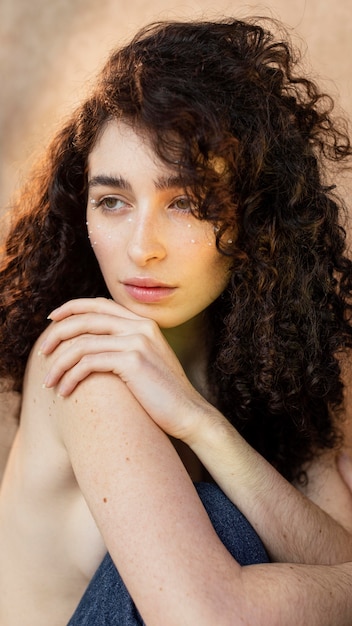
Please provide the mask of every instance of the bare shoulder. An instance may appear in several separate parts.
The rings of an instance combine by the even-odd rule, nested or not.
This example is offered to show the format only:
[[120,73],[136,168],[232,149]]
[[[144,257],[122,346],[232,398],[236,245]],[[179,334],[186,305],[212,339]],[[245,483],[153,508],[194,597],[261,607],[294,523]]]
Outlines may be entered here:
[[311,463],[307,469],[308,483],[304,487],[298,485],[298,488],[311,500],[323,509],[348,530],[352,532],[352,496],[350,491],[347,487],[340,474],[337,467],[337,450],[327,451],[320,455]]
[[[340,449],[334,449],[326,451],[317,457],[310,465],[307,471],[308,479],[308,483],[306,487],[300,489],[313,501],[349,530],[352,531],[352,494],[343,479],[338,469],[337,461]],[[344,399],[343,410],[339,417],[339,427],[343,440],[343,446],[352,449],[352,365],[350,355],[346,355],[340,360],[342,378],[344,385]]]
[[52,480],[54,476],[59,479],[61,474],[55,470],[51,476],[50,467],[62,467],[62,473],[66,475],[70,468],[69,460],[58,428],[56,411],[57,397],[43,386],[48,363],[40,354],[40,346],[45,337],[47,331],[44,331],[35,344],[32,350],[27,363],[23,386],[22,403],[20,417],[20,437],[22,445],[28,451],[28,455],[32,455],[33,450],[40,448],[41,453],[37,463],[29,462],[30,475],[37,469],[47,467],[46,476]]
[[[39,347],[45,336],[45,332],[37,341],[28,360],[24,381],[19,425],[9,457],[1,487],[0,502],[0,543],[1,553],[0,578],[1,588],[5,590],[0,607],[9,617],[7,624],[51,623],[54,615],[57,623],[66,623],[106,550],[100,534],[77,482],[68,451],[61,435],[59,418],[62,408],[54,391],[42,388],[48,363],[39,353]],[[42,597],[46,596],[46,607],[42,606]],[[31,563],[31,568],[23,567],[23,563]],[[21,591],[20,602],[17,594],[20,587]]]
[[[77,489],[76,481],[67,451],[60,432],[60,403],[54,390],[45,389],[44,382],[47,369],[50,364],[50,359],[43,358],[40,352],[40,347],[48,331],[46,330],[38,339],[34,345],[27,363],[24,379],[18,429],[11,452],[4,480],[10,485],[19,474],[24,474],[25,480],[21,487],[31,494],[30,501],[34,504],[37,500],[42,502],[44,493],[49,508],[60,498],[66,497],[68,489]],[[18,479],[18,493],[22,493]]]
[[[89,441],[92,436],[91,421],[98,416],[101,421],[108,422],[110,413],[118,400],[119,407],[123,407],[123,385],[119,386],[116,376],[108,374],[92,374],[80,383],[74,392],[65,398],[58,397],[56,388],[46,388],[44,382],[47,374],[54,361],[60,357],[67,347],[67,343],[75,342],[74,339],[61,343],[52,354],[46,356],[41,353],[40,348],[49,331],[49,326],[38,339],[34,345],[27,363],[23,389],[23,396],[20,420],[22,436],[30,451],[42,444],[42,466],[50,467],[54,464],[57,469],[61,467],[61,476],[59,471],[54,472],[57,480],[67,480],[69,476],[73,476],[71,452],[72,452],[72,439],[83,442],[86,447],[90,445]],[[31,464],[34,469],[37,464]]]

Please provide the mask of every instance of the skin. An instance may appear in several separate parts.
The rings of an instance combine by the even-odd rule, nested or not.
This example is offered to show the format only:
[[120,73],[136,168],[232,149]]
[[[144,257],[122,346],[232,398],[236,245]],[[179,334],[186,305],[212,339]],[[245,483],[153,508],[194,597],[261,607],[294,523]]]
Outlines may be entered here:
[[[323,507],[329,502],[336,521],[277,474],[236,432],[210,403],[204,386],[203,311],[221,292],[228,280],[229,262],[215,250],[213,230],[188,213],[174,216],[175,199],[185,195],[182,189],[172,187],[162,191],[153,182],[171,174],[154,158],[147,140],[124,125],[109,124],[89,159],[89,180],[101,175],[127,179],[132,190],[92,185],[87,210],[88,233],[113,299],[73,300],[51,314],[53,322],[36,343],[28,362],[24,384],[20,425],[8,463],[0,496],[0,623],[8,625],[66,624],[107,547],[148,626],[212,625],[274,625],[348,626],[352,613],[352,563],[351,537],[345,520],[352,520],[351,497],[330,458],[322,461],[326,472],[324,480],[317,480],[312,499]],[[199,500],[185,467],[166,433],[185,442],[244,511],[263,536],[268,549],[276,560],[317,564],[309,565],[279,563],[241,568],[220,543]],[[155,303],[141,293],[123,286],[131,276],[165,282],[174,288]],[[105,196],[119,196],[118,214],[102,216],[97,203]],[[200,286],[201,302],[191,298]]]
[[[160,328],[175,328],[193,320],[187,331],[188,337],[192,336],[199,325],[198,314],[206,309],[223,291],[229,279],[230,259],[220,254],[215,247],[214,227],[211,223],[199,220],[191,213],[192,199],[186,195],[174,173],[157,160],[144,136],[136,133],[124,123],[109,122],[89,157],[88,164],[89,171],[88,178],[90,196],[87,213],[87,222],[90,239],[107,286],[114,301],[137,314],[154,320]],[[133,284],[142,279],[166,286],[170,292],[158,302],[157,295],[144,293],[143,289],[133,288]]]
[[338,458],[338,467],[341,474],[348,488],[352,491],[352,464],[351,451],[346,449]]
[[20,399],[19,394],[2,391],[1,394],[0,419],[0,486],[1,484],[2,478],[6,465],[7,460],[18,426],[18,420],[20,409]]

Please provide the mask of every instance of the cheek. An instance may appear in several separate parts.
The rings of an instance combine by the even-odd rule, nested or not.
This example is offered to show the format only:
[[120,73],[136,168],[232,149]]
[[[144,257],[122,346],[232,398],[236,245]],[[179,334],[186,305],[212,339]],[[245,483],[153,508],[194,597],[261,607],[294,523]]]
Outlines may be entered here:
[[112,229],[102,222],[96,221],[86,221],[88,239],[97,257],[104,256],[114,250],[115,252],[119,250],[124,239],[121,229]]
[[187,244],[199,246],[202,251],[206,248],[215,248],[215,236],[214,229],[211,224],[206,223],[193,220],[186,225],[179,234],[182,239],[183,243],[187,245]]
[[191,244],[187,247],[180,248],[180,258],[184,259],[185,263],[184,267],[186,272],[193,280],[197,281],[202,290],[202,285],[212,292],[215,292],[216,297],[225,289],[230,279],[232,264],[232,259],[226,257],[217,250],[214,240],[209,246],[207,240],[202,243],[196,244]]
[[86,222],[88,238],[92,247],[94,248],[98,246],[105,245],[112,240],[112,236],[111,232],[107,232],[105,228],[99,223],[93,223],[89,221]]
[[87,233],[91,246],[105,279],[107,279],[106,272],[109,272],[109,268],[112,268],[118,260],[119,253],[122,249],[122,239],[121,235],[105,227],[100,222],[92,223],[91,221],[87,221]]

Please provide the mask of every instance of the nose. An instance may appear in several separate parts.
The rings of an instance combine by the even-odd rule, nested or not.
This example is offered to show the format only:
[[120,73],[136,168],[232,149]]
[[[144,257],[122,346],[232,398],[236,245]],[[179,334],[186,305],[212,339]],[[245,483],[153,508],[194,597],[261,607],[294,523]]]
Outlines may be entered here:
[[149,214],[132,219],[130,234],[128,245],[128,254],[135,265],[142,267],[153,261],[161,261],[166,255],[166,250],[163,239],[163,230],[161,224]]

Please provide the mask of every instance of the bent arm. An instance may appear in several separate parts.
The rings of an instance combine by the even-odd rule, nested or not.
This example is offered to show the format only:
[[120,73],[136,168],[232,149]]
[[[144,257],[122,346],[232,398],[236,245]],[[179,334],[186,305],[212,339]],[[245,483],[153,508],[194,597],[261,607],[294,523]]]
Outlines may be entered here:
[[210,417],[204,420],[201,427],[187,442],[225,493],[238,507],[252,524],[261,538],[273,560],[286,562],[332,564],[352,560],[352,499],[350,493],[339,476],[334,458],[322,459],[312,468],[306,496],[282,477],[265,459],[246,443],[236,430],[221,416],[210,413]]
[[58,400],[52,392],[52,407],[78,481],[104,538],[108,549],[146,623],[150,626],[172,626],[201,624],[205,626],[231,626],[255,624],[259,626],[294,626],[298,623],[314,626],[348,626],[352,615],[352,597],[350,593],[352,564],[331,567],[313,566],[276,565],[240,567],[222,545],[213,529],[190,480],[167,437],[149,418],[121,381],[112,375],[92,375],[67,399]]
[[340,514],[337,506],[329,506],[328,497],[323,497],[320,481],[315,481],[315,489],[309,494],[311,501],[291,485],[262,457],[252,449],[226,419],[191,386],[171,349],[167,346],[155,324],[137,316],[132,320],[122,316],[131,314],[115,303],[94,299],[68,303],[54,316],[60,320],[48,332],[49,338],[46,347],[48,354],[63,341],[74,338],[72,346],[56,361],[47,381],[51,387],[60,381],[59,389],[67,389],[67,396],[93,371],[107,371],[116,373],[116,379],[122,379],[139,405],[167,433],[181,439],[191,447],[221,487],[257,530],[273,560],[320,564],[345,562],[352,559],[352,537],[348,522],[352,518],[351,497],[336,470],[335,464],[326,465],[323,482],[330,485],[331,499],[338,497],[345,516]]

